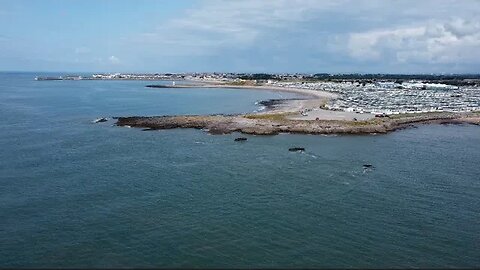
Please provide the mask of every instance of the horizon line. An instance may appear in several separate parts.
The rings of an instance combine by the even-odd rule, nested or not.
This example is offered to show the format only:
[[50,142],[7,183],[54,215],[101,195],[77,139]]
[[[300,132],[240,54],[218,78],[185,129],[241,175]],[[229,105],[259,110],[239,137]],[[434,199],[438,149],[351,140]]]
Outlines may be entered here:
[[0,73],[48,73],[81,74],[113,74],[117,73],[124,74],[169,74],[184,74],[203,73],[212,74],[216,73],[239,74],[257,74],[280,75],[284,74],[313,75],[317,74],[340,75],[436,75],[434,76],[443,75],[475,75],[480,76],[480,73],[444,73],[446,72],[438,73],[393,73],[385,72],[387,73],[373,72],[364,73],[360,72],[336,72],[332,73],[326,72],[250,72],[244,71],[240,72],[222,71],[193,71],[171,72],[139,72],[141,71],[133,72],[101,71],[32,71],[10,70],[0,70]]

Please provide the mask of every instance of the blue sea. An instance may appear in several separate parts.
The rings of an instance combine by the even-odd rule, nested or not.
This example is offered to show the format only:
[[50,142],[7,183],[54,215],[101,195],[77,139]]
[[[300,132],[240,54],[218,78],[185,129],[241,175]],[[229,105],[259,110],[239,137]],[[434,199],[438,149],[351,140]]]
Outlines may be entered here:
[[[99,117],[146,115],[235,113],[258,111],[257,101],[273,98],[288,98],[297,96],[264,91],[229,89],[155,89],[143,87],[153,82],[131,81],[34,81],[35,73],[0,73],[0,267],[148,267],[267,268],[410,267],[480,267],[480,127],[469,125],[427,125],[383,135],[349,136],[279,135],[275,136],[246,136],[248,141],[241,143],[233,141],[240,134],[210,135],[200,130],[184,129],[153,131],[114,126],[114,119],[97,125],[90,122]],[[306,147],[305,153],[288,152],[288,147]],[[372,168],[364,169],[363,164],[373,164]]]

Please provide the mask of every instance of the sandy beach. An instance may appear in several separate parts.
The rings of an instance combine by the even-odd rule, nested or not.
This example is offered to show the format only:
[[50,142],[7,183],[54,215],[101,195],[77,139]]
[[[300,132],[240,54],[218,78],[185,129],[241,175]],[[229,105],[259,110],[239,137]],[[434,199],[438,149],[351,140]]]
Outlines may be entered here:
[[480,124],[480,118],[478,113],[436,113],[396,115],[389,117],[377,118],[372,114],[365,114],[352,112],[325,110],[323,105],[329,100],[338,96],[328,92],[305,89],[269,86],[265,85],[231,85],[208,83],[203,84],[175,85],[170,86],[160,85],[151,85],[146,87],[161,88],[222,88],[262,90],[297,93],[306,97],[298,99],[272,100],[266,101],[267,107],[266,111],[234,115],[208,115],[137,117],[122,117],[118,119],[117,125],[121,126],[142,127],[148,130],[157,129],[184,128],[192,128],[203,129],[213,134],[222,134],[234,132],[240,132],[249,134],[268,135],[283,133],[332,134],[353,134],[384,133],[416,124],[429,123],[457,123]]
[[239,85],[223,84],[207,82],[203,82],[201,83],[186,84],[182,84],[170,85],[162,86],[162,88],[219,88],[242,89],[265,90],[270,91],[274,91],[295,93],[310,97],[319,98],[326,98],[330,99],[339,97],[336,94],[325,91],[313,90],[307,89],[286,87],[282,87],[271,85]]
[[180,84],[162,87],[165,88],[222,88],[239,89],[262,90],[278,92],[284,92],[300,94],[300,95],[305,96],[305,99],[291,100],[286,100],[280,104],[274,106],[268,110],[257,114],[287,113],[291,114],[287,119],[298,120],[346,120],[350,121],[359,120],[361,121],[370,119],[375,116],[371,114],[359,114],[351,112],[333,111],[322,109],[324,104],[329,100],[337,98],[337,94],[332,93],[325,91],[314,90],[298,88],[282,87],[270,85],[231,85],[221,84],[214,82],[202,82],[204,83],[192,84]]

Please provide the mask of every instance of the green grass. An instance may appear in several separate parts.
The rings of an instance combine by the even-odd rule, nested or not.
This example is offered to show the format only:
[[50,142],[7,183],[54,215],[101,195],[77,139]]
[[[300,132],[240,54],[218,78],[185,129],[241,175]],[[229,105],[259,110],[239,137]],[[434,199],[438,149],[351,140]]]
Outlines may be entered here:
[[[347,124],[351,126],[364,126],[380,124],[384,122],[385,120],[385,118],[373,118],[368,120],[362,121],[341,121],[341,123],[343,123]],[[388,119],[387,117],[386,119]]]
[[289,120],[285,118],[288,116],[293,115],[295,114],[293,113],[278,113],[274,114],[255,114],[245,115],[245,118],[251,119],[255,119],[270,120],[276,121]]
[[406,114],[408,113],[402,114],[390,115],[390,118],[395,119],[399,119],[412,117],[427,116],[435,115],[448,114],[452,114],[448,112],[427,112],[425,113],[416,113]]
[[246,81],[231,81],[233,82],[228,82],[224,84],[227,85],[238,86],[253,85],[252,82]]

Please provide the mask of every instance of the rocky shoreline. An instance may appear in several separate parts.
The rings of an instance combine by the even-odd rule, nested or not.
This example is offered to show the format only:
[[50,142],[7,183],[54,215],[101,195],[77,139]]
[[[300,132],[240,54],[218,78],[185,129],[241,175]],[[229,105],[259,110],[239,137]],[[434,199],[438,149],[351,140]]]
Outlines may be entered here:
[[288,114],[275,113],[275,114],[220,115],[161,116],[145,117],[138,116],[132,117],[118,117],[116,126],[127,126],[141,128],[148,130],[155,130],[181,128],[187,128],[202,129],[212,134],[226,134],[234,132],[238,132],[246,134],[265,135],[275,135],[281,133],[312,134],[362,134],[385,133],[421,124],[429,124],[433,123],[442,124],[471,124],[480,125],[480,113],[428,113],[420,115],[399,115],[389,118],[377,118],[366,121],[313,120],[292,120],[287,118]]
[[[273,135],[281,133],[314,134],[361,134],[384,133],[421,124],[437,123],[442,124],[471,124],[480,125],[480,112],[461,113],[445,112],[395,115],[387,117],[376,117],[369,115],[351,113],[347,115],[343,112],[330,111],[322,109],[323,103],[336,96],[326,92],[300,89],[280,88],[270,88],[261,86],[253,87],[245,87],[229,86],[233,88],[246,88],[263,90],[295,92],[309,97],[304,99],[274,99],[258,102],[266,107],[267,111],[258,113],[229,115],[194,115],[117,117],[117,126],[126,126],[140,128],[144,130],[156,130],[180,128],[188,128],[201,129],[213,134],[226,134],[234,132],[259,135]],[[166,86],[161,85],[149,85],[146,87],[161,88],[176,88],[193,87],[189,85]],[[221,87],[225,89],[225,85],[203,85],[198,88],[212,88]]]

